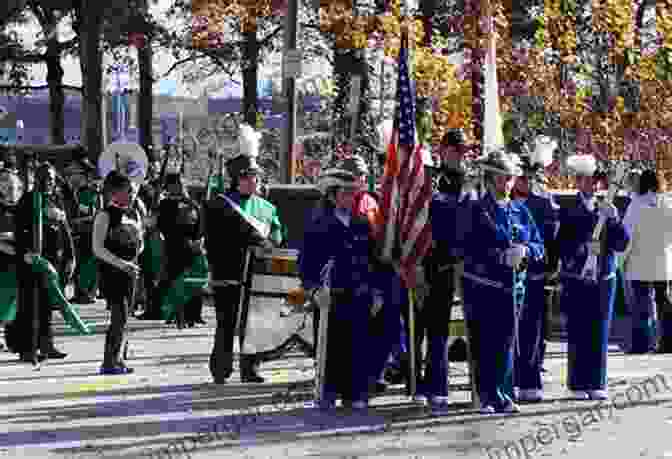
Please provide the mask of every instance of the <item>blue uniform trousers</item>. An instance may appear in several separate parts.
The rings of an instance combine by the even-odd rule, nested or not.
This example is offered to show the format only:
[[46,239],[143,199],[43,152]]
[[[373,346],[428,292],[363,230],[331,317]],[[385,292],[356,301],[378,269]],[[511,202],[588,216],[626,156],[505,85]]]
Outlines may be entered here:
[[477,359],[478,365],[477,383],[482,405],[489,405],[496,409],[505,408],[512,400],[513,356],[515,314],[513,304],[513,294],[511,289],[500,288],[475,282],[463,277],[463,299],[468,312],[470,327],[476,326],[475,333],[470,329],[472,340],[477,341],[472,348]]
[[563,282],[563,286],[566,290],[562,299],[567,318],[568,356],[568,388],[575,391],[598,390],[605,390],[607,386],[607,379],[606,374],[609,331],[613,313],[613,308],[617,280],[615,276],[608,280],[602,280],[597,284],[588,284],[581,280],[575,279],[568,279]]
[[335,401],[339,396],[345,401],[368,401],[369,366],[371,356],[369,352],[369,310],[371,303],[370,295],[365,295],[354,297],[351,291],[346,292],[332,295],[332,301],[329,313],[329,320],[327,332],[327,350],[325,374],[325,401]]
[[519,351],[515,359],[515,366],[514,384],[521,389],[542,389],[541,369],[543,362],[545,307],[544,277],[540,279],[528,280],[527,284],[525,302],[521,312],[519,323]]
[[646,353],[654,349],[656,343],[654,313],[654,287],[652,282],[632,280],[631,285],[632,293],[630,306],[632,317],[632,327],[630,345],[629,351],[633,353]]
[[453,300],[455,292],[454,271],[454,266],[446,267],[443,272],[436,271],[432,273],[430,293],[421,311],[422,321],[426,329],[427,337],[427,363],[421,389],[422,393],[428,397],[448,397],[448,370],[447,347]]
[[400,344],[402,327],[400,318],[402,306],[407,308],[408,295],[407,290],[402,287],[400,278],[395,272],[389,272],[389,279],[383,291],[384,299],[383,307],[371,321],[371,327],[370,331],[371,341],[369,347],[371,358],[369,365],[369,377],[371,382],[382,381],[383,372],[392,354]]

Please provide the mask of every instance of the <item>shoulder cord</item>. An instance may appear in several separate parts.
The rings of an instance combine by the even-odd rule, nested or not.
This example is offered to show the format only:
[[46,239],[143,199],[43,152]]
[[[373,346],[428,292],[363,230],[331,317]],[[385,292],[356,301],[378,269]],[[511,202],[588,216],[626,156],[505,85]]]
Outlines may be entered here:
[[323,267],[320,274],[321,286],[328,289],[331,288],[331,275],[335,262],[335,258],[331,257]]

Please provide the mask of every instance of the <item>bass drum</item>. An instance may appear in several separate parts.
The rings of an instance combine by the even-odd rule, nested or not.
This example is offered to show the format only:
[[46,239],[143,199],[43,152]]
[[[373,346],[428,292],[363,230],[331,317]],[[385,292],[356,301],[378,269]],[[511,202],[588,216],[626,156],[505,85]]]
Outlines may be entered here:
[[14,206],[19,202],[25,191],[25,186],[23,180],[19,177],[18,173],[13,170],[7,169],[0,169],[0,204],[7,206]]

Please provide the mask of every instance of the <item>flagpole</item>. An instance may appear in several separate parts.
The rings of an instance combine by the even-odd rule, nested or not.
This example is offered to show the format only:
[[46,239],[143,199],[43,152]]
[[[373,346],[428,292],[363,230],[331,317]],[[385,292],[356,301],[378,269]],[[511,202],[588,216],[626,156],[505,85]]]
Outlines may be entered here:
[[[416,368],[417,368],[416,355],[415,316],[415,299],[416,301],[415,286],[408,289],[408,303],[409,355],[409,392],[411,397],[415,398],[417,391]],[[402,48],[406,44],[407,48],[409,69],[408,76],[410,81],[412,78],[412,65],[410,61],[410,52],[411,42],[408,24],[402,30]],[[408,17],[409,9],[408,0],[402,0],[401,4],[403,11],[402,18]],[[409,152],[410,155],[415,148],[415,144]],[[414,93],[413,100],[417,96]],[[410,269],[416,269],[413,265]]]

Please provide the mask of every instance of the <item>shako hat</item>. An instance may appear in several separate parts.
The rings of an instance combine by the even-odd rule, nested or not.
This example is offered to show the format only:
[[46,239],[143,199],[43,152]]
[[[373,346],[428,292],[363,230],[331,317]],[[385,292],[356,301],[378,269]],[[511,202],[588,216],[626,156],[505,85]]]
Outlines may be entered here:
[[489,172],[500,175],[519,176],[523,174],[520,157],[516,154],[508,153],[503,149],[497,149],[475,160],[475,165],[483,171]]
[[348,188],[356,188],[358,185],[356,180],[357,176],[350,171],[339,168],[331,168],[333,169],[328,169],[321,174],[318,180],[318,187],[321,192],[325,194],[328,189],[335,187]]
[[235,180],[242,176],[251,175],[257,175],[263,171],[257,162],[261,134],[257,132],[248,124],[241,124],[239,131],[238,146],[239,154],[226,162],[225,166],[230,177]]

